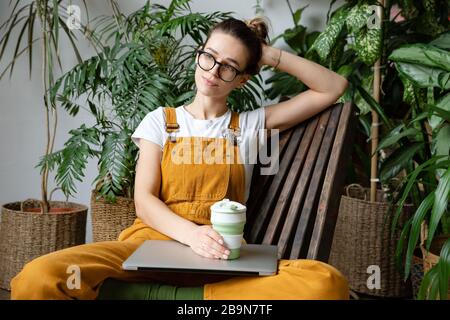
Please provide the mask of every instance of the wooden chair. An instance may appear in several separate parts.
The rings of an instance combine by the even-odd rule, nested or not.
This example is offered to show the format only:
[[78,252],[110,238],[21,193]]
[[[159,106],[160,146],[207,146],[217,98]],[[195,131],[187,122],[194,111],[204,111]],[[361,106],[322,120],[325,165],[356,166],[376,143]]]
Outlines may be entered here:
[[279,258],[290,259],[306,258],[327,262],[330,253],[340,200],[341,192],[344,186],[347,165],[349,161],[354,127],[354,116],[351,102],[344,104],[335,104],[319,114],[280,134],[279,151],[279,171],[274,175],[260,175],[261,164],[255,164],[249,198],[247,202],[247,221],[244,233],[245,239],[250,243],[277,244]]
[[[333,105],[319,114],[280,134],[279,149],[279,170],[273,175],[260,175],[260,169],[264,167],[259,162],[254,168],[249,198],[247,202],[247,220],[244,236],[248,243],[277,244],[279,258],[291,259],[306,258],[327,262],[331,247],[346,170],[350,155],[354,124],[354,117],[351,103]],[[127,296],[128,286],[125,282],[107,279],[100,291],[102,296],[111,297],[105,292],[109,290],[124,292],[119,297]]]

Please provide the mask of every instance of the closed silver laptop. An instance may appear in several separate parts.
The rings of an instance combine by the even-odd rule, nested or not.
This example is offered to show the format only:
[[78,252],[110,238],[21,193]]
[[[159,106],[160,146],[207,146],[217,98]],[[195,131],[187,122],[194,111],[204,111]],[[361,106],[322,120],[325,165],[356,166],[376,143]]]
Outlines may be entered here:
[[273,245],[242,244],[240,258],[232,260],[224,260],[205,258],[195,253],[190,247],[176,241],[170,240],[146,240],[122,265],[123,270],[147,270],[152,271],[201,273],[216,274],[245,275],[257,275],[264,276],[276,274],[278,262],[277,255],[277,247]]

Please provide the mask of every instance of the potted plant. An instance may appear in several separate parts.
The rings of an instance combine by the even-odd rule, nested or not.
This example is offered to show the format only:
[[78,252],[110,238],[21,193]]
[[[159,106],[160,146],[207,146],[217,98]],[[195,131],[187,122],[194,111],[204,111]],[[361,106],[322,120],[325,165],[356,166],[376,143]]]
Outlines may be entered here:
[[[51,167],[44,165],[41,169],[41,200],[35,200],[29,199],[25,201],[8,203],[2,206],[0,229],[0,287],[8,289],[11,278],[18,273],[25,263],[36,257],[55,250],[84,243],[87,207],[83,205],[69,202],[51,201],[51,192],[48,196],[48,178]],[[0,61],[5,59],[5,50],[9,45],[13,34],[18,31],[18,36],[14,47],[12,60],[1,73],[0,80],[8,73],[12,75],[17,58],[28,51],[29,57],[29,69],[31,77],[33,54],[33,49],[39,41],[41,48],[42,63],[40,69],[43,87],[42,95],[46,121],[45,125],[47,138],[44,157],[53,152],[57,120],[57,109],[51,95],[50,88],[54,83],[56,66],[61,66],[60,57],[60,39],[62,34],[66,35],[71,43],[78,59],[79,55],[77,50],[74,32],[66,25],[66,21],[73,18],[70,11],[60,1],[40,0],[30,1],[24,4],[19,0],[10,2],[11,10],[9,18],[1,24],[2,36],[0,40]],[[89,36],[89,29],[80,25],[80,31]],[[25,47],[21,48],[23,37],[25,41]]]
[[[377,191],[377,199],[370,199],[370,191],[360,185],[354,185],[355,179],[359,184],[370,179],[371,159],[367,143],[372,133],[371,126],[371,111],[375,110],[364,98],[364,94],[370,95],[374,81],[374,65],[383,55],[383,28],[375,24],[374,28],[369,29],[375,1],[347,1],[333,11],[331,2],[327,17],[327,24],[323,32],[311,32],[299,23],[305,7],[294,11],[287,0],[295,27],[285,30],[276,40],[281,36],[296,54],[321,64],[346,77],[349,81],[349,87],[339,101],[344,102],[352,100],[357,107],[359,125],[353,157],[355,161],[349,162],[347,180],[352,182],[346,188],[348,195],[343,195],[330,258],[330,263],[335,265],[348,277],[351,290],[381,296],[404,296],[408,294],[408,289],[402,281],[401,275],[391,268],[394,254],[392,249],[396,242],[384,236],[390,232],[383,225],[389,206],[381,189]],[[277,71],[267,82],[272,85],[267,93],[270,98],[280,98],[301,92],[306,88],[295,79]],[[367,277],[366,268],[371,265],[380,266],[384,281],[381,288],[374,290],[367,287]],[[382,257],[391,249],[391,259]],[[348,240],[352,234],[352,241]]]
[[[394,196],[394,190],[407,173],[405,168],[410,160],[420,164],[424,158],[417,152],[402,153],[395,150],[396,144],[377,146],[378,139],[390,133],[417,112],[408,101],[412,94],[403,96],[403,83],[400,71],[387,59],[394,50],[407,43],[427,43],[448,28],[448,4],[444,1],[426,1],[426,3],[410,1],[381,1],[365,1],[347,0],[343,5],[332,11],[333,2],[331,2],[325,30],[318,36],[308,32],[298,23],[303,9],[291,11],[295,27],[287,30],[282,35],[289,46],[298,54],[321,63],[347,77],[350,84],[341,101],[353,100],[358,109],[359,133],[362,139],[354,146],[354,162],[350,167],[353,173],[348,179],[360,181],[370,181],[372,189],[358,188],[347,188],[354,196],[343,196],[341,204],[344,209],[346,200],[356,202],[369,206],[379,213],[371,217],[367,215],[368,209],[364,209],[365,217],[374,219],[373,226],[366,232],[355,232],[364,239],[352,243],[378,243],[384,238],[385,243],[375,247],[387,248],[378,254],[386,268],[381,271],[386,281],[379,290],[371,290],[366,286],[367,277],[366,268],[372,264],[374,252],[367,245],[358,247],[367,253],[367,259],[348,272],[349,278],[358,277],[353,286],[368,294],[387,296],[408,296],[409,290],[403,283],[401,274],[392,268],[394,257],[394,248],[400,236],[400,230],[396,229],[394,238],[389,239],[389,223],[393,218],[389,213],[391,207],[399,203],[391,203]],[[305,89],[294,80],[290,81],[282,73],[277,73],[270,79],[272,86],[268,93],[271,98],[294,94]],[[409,199],[401,205],[402,217],[394,222],[406,223],[414,206],[420,204]],[[351,217],[364,228],[360,219],[355,219],[355,209],[351,208],[347,217],[340,212],[335,234],[335,239],[341,234],[348,234],[343,230],[339,231],[340,221]],[[334,257],[343,261],[334,261],[342,271],[350,266],[341,252],[335,252]],[[356,252],[346,241],[340,247],[356,259],[364,255]],[[308,35],[316,40],[311,44],[307,43]],[[404,92],[410,92],[411,84],[407,83]],[[346,225],[354,231],[356,227],[347,221]],[[386,180],[386,173],[391,173],[398,170]],[[369,233],[374,236],[373,241],[367,238]],[[329,260],[333,263],[333,253],[335,247]],[[377,190],[376,186],[381,186],[383,190]],[[399,138],[400,143],[406,143],[403,139]],[[419,98],[423,99],[423,89]],[[370,141],[372,146],[366,143]]]
[[[407,199],[415,203],[416,211],[402,230],[402,237],[397,246],[397,264],[404,264],[404,275],[406,279],[410,275],[413,252],[419,245],[423,253],[425,274],[418,297],[422,299],[449,298],[448,291],[450,262],[449,258],[450,246],[450,213],[448,205],[450,201],[450,159],[449,152],[450,130],[450,70],[448,66],[450,62],[450,33],[446,32],[427,44],[415,44],[403,46],[392,52],[388,59],[394,62],[405,87],[404,98],[412,105],[412,111],[404,122],[387,134],[381,143],[380,148],[397,144],[401,146],[387,159],[381,169],[381,178],[386,182],[404,168],[408,173],[396,191],[397,195],[393,200],[400,208]],[[401,213],[396,209],[392,229],[397,227],[396,222]]]
[[[184,103],[194,96],[194,62],[195,51],[203,42],[210,26],[214,23],[229,16],[229,13],[220,13],[204,14],[191,12],[188,1],[172,1],[168,7],[148,4],[128,16],[122,16],[117,10],[113,17],[106,17],[99,20],[96,29],[100,39],[110,39],[112,44],[103,48],[98,54],[79,64],[56,81],[53,89],[62,105],[74,117],[82,106],[74,102],[80,97],[85,97],[88,110],[97,121],[91,128],[85,125],[69,132],[70,136],[63,149],[55,152],[45,159],[49,166],[56,167],[56,182],[67,195],[76,192],[75,181],[83,179],[85,166],[89,158],[96,158],[98,162],[99,175],[95,178],[91,201],[94,241],[116,240],[119,233],[134,221],[135,215],[133,196],[134,192],[135,164],[138,154],[138,149],[131,140],[132,133],[147,113],[161,106],[174,106]],[[242,92],[234,92],[230,97],[229,104],[236,110],[252,109],[258,107],[260,80],[254,77],[250,84]],[[187,39],[193,44],[189,45],[181,42]]]

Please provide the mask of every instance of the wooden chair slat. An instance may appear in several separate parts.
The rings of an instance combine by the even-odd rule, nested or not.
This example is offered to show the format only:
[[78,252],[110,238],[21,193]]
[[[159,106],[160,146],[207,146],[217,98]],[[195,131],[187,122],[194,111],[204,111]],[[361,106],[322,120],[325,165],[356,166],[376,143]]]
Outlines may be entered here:
[[292,186],[295,190],[289,209],[287,217],[284,224],[278,244],[278,254],[280,258],[283,258],[289,256],[289,252],[288,248],[289,244],[292,240],[292,234],[295,229],[301,209],[305,204],[304,201],[310,180],[312,179],[314,165],[318,155],[322,139],[324,135],[330,114],[329,109],[327,109],[319,115],[318,125],[317,126],[310,147],[307,152],[307,156],[299,179],[296,185]]
[[338,214],[340,199],[341,189],[345,182],[346,165],[349,160],[346,156],[350,154],[353,141],[355,126],[355,116],[352,112],[352,107],[351,103],[346,103],[343,107],[331,154],[334,157],[330,159],[324,180],[321,194],[317,208],[317,214],[307,256],[308,259],[313,259],[327,262],[328,260]]
[[266,229],[267,223],[270,218],[270,214],[272,211],[273,207],[277,202],[278,195],[283,185],[286,176],[290,171],[292,160],[295,155],[297,147],[301,140],[304,130],[302,127],[298,127],[293,133],[288,143],[289,145],[285,153],[281,159],[279,159],[280,162],[278,171],[271,182],[265,196],[262,200],[260,210],[258,210],[258,218],[254,222],[251,234],[249,240],[252,242],[260,242],[261,237],[263,237]]
[[[284,221],[292,199],[294,190],[293,186],[297,184],[307,153],[307,151],[313,139],[313,136],[318,122],[316,118],[314,120],[306,124],[307,125],[305,133],[296,152],[295,156],[291,164],[287,177],[283,182],[283,188],[273,211],[272,218],[269,223],[267,231],[263,240],[263,243],[268,244],[276,244],[278,233],[280,232],[283,225],[282,221]],[[305,126],[300,127],[304,130]]]
[[341,193],[345,179],[346,167],[348,163],[355,120],[354,119],[353,104],[351,102],[344,104],[336,104],[295,127],[284,131],[280,134],[279,161],[279,171],[274,175],[260,175],[262,166],[259,162],[254,168],[249,198],[247,204],[247,222],[245,228],[245,238],[250,243],[277,244],[279,258],[288,258],[292,259],[305,258],[327,261],[331,247],[334,229],[336,223]]
[[[261,163],[256,163],[252,175],[251,190],[250,188],[249,198],[247,202],[247,216],[248,224],[252,226],[252,221],[261,205],[262,200],[267,191],[269,185],[273,179],[273,175],[260,175]],[[292,130],[281,132],[279,141],[280,147],[279,147],[281,158],[286,151],[288,143],[293,132]]]
[[308,250],[309,240],[311,236],[316,216],[315,208],[316,208],[324,176],[328,165],[329,157],[337,127],[341,110],[338,108],[332,108],[330,114],[330,115],[322,141],[321,140],[318,156],[316,160],[311,181],[310,181],[307,193],[296,228],[296,230],[290,254],[290,259],[296,259],[301,256],[305,256]]

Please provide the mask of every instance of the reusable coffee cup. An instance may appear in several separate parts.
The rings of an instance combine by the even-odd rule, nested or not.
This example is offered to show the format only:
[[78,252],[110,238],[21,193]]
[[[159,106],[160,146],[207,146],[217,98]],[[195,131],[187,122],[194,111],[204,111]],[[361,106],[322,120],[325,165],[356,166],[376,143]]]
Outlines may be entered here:
[[226,246],[231,251],[227,259],[237,259],[240,255],[240,250],[243,239],[243,233],[246,220],[246,207],[238,202],[232,201],[228,199],[224,199],[221,201],[217,202],[210,207],[211,211],[211,221],[213,229],[217,231],[223,238]]

